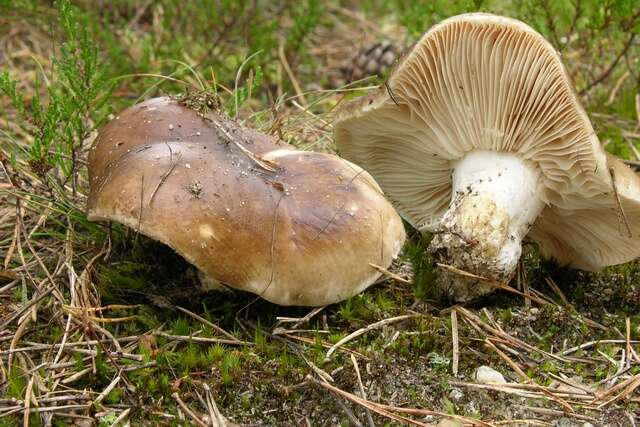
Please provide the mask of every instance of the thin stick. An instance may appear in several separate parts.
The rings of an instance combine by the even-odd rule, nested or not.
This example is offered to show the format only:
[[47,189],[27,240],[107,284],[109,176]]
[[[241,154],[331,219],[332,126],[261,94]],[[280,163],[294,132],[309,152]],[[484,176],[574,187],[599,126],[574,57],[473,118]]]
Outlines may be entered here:
[[171,335],[163,332],[157,332],[158,335],[168,339],[177,341],[186,342],[191,342],[207,344],[216,344],[239,345],[253,346],[256,343],[250,342],[240,341],[236,339],[232,340],[215,338],[188,336]]
[[303,103],[303,104],[307,104],[304,94],[289,64],[285,54],[283,45],[281,43],[278,48],[278,54],[280,61],[292,84],[296,93],[299,98]]
[[638,355],[631,344],[631,321],[629,317],[626,317],[625,323],[626,327],[626,339],[627,355],[629,359],[626,364],[629,368],[631,361],[632,356],[637,362],[640,362],[640,359]]
[[77,380],[92,371],[92,367],[88,367],[82,370],[81,370],[66,378],[61,381],[62,384],[68,384]]
[[190,417],[198,426],[203,427],[210,427],[205,423],[189,408],[185,404],[180,397],[176,391],[171,396],[177,403],[184,413]]
[[394,323],[412,318],[420,317],[422,315],[414,314],[404,315],[386,319],[384,319],[378,322],[371,324],[352,333],[340,340],[329,349],[325,357],[326,361],[330,360],[331,355],[340,347],[351,340],[360,336],[372,330]]
[[625,397],[632,393],[636,388],[640,387],[640,374],[637,374],[626,381],[626,388],[621,392],[609,400],[602,403],[598,406],[598,409],[601,409],[620,399]]
[[418,422],[409,418],[397,415],[378,407],[372,402],[357,398],[357,396],[351,394],[329,384],[319,381],[308,375],[308,380],[329,390],[345,397],[353,402],[369,408],[378,414],[402,423],[403,424],[410,424],[422,427],[433,427],[433,425]]
[[452,338],[453,355],[452,358],[452,371],[454,376],[457,376],[458,372],[459,362],[459,338],[458,329],[457,314],[456,310],[452,310],[451,313]]
[[411,284],[412,283],[408,280],[394,273],[393,273],[386,269],[378,265],[371,263],[369,263],[369,265],[379,271],[386,276],[400,282],[407,284]]
[[119,416],[111,423],[110,427],[115,427],[126,418],[129,414],[131,410],[131,408],[127,408],[119,414]]
[[[588,342],[565,350],[556,355],[563,356],[568,355],[577,351],[591,347],[601,344],[620,344],[627,343],[627,340],[617,339],[613,339],[609,340],[597,340]],[[640,341],[634,340],[629,340],[628,343],[640,343]]]
[[240,341],[235,337],[231,334],[222,328],[218,326],[204,318],[186,309],[179,306],[175,306],[177,310],[178,310],[196,319],[203,323],[230,339],[235,341],[239,343]]
[[25,392],[25,406],[23,418],[23,427],[29,427],[30,410],[32,389],[33,389],[34,375],[30,379]]
[[[317,341],[313,339],[305,337],[293,335],[286,333],[282,335],[289,339],[298,341],[303,342],[307,344],[316,345]],[[368,360],[369,358],[365,355],[354,350],[346,348],[340,348],[339,351],[347,353],[352,354],[362,359]],[[320,345],[324,348],[330,349],[332,346],[325,342],[321,342]]]
[[208,411],[214,427],[226,427],[227,423],[225,418],[220,412],[216,404],[209,386],[204,382],[203,386],[205,390],[205,395]]
[[[290,320],[295,322],[291,327],[291,329],[295,329],[304,324],[308,322],[314,317],[327,307],[327,305],[315,308],[302,318],[296,319],[292,319]],[[285,318],[277,318],[279,321],[284,322],[291,321],[289,320],[285,320]]]
[[569,307],[571,307],[571,305],[564,294],[560,289],[558,285],[555,283],[551,277],[547,276],[545,280],[547,284],[561,300],[564,306]]
[[[361,376],[356,358],[351,353],[350,357],[352,364],[353,364],[359,386],[361,396],[363,399],[367,399],[366,393],[362,381]],[[367,416],[368,423],[370,427],[376,427],[372,417],[371,413],[369,409],[365,407],[365,411]]]
[[118,375],[117,375],[105,389],[94,399],[93,403],[96,404],[100,403],[117,385],[120,381],[122,376]]
[[[31,413],[53,412],[60,411],[64,411],[70,409],[85,409],[91,406],[88,404],[71,404],[69,405],[65,405],[44,407],[40,407],[30,408]],[[13,413],[20,412],[25,409],[21,406],[15,406],[17,407],[2,408],[8,411],[0,415],[0,418],[7,416]],[[57,415],[63,415],[62,413]]]
[[630,71],[627,71],[621,75],[614,86],[606,103],[606,105],[610,105],[614,102],[616,97],[619,90],[622,86],[623,84],[630,75]]
[[336,402],[341,408],[345,413],[353,426],[358,427],[364,427],[360,421],[355,415],[351,409],[336,395],[334,394],[333,396]]
[[636,129],[640,129],[640,93],[637,93],[635,97],[635,102],[636,114],[637,122]]
[[527,376],[516,363],[512,360],[503,352],[499,349],[492,343],[490,339],[485,339],[485,343],[497,353],[526,383],[533,384],[538,389],[549,396],[553,400],[559,404],[571,413],[575,412],[571,406],[564,400],[548,390],[536,383]]
[[353,402],[367,407],[373,411],[388,417],[393,416],[395,420],[420,426],[428,425],[414,420],[391,413],[393,411],[411,415],[426,416],[438,416],[461,421],[473,425],[488,427],[492,427],[492,424],[479,420],[451,414],[425,409],[398,407],[392,406],[370,401],[359,397],[329,384],[320,381],[308,375],[306,379],[344,397]]
[[543,408],[535,407],[520,405],[515,405],[519,408],[549,416],[554,416],[559,417],[568,415],[574,418],[586,421],[597,422],[597,420],[591,417],[586,416],[572,413],[573,414],[566,414],[565,412],[553,409],[547,408]]
[[436,263],[437,266],[444,269],[459,275],[480,280],[495,288],[500,289],[517,294],[531,300],[536,302],[542,305],[548,304],[548,302],[541,299],[530,294],[528,295],[512,287],[488,278],[470,273],[452,266],[446,264],[440,263]]

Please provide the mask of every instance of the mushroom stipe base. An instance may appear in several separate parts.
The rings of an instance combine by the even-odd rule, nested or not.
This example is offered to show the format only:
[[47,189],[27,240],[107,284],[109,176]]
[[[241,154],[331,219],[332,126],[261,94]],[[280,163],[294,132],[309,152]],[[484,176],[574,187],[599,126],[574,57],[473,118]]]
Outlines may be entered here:
[[[429,248],[441,262],[480,276],[503,282],[510,280],[522,253],[522,241],[544,207],[543,196],[537,169],[514,154],[479,150],[470,152],[455,164],[452,176],[452,197],[450,205],[442,219]],[[446,279],[441,281],[447,295],[462,301],[490,292],[493,288],[476,280],[446,273]]]

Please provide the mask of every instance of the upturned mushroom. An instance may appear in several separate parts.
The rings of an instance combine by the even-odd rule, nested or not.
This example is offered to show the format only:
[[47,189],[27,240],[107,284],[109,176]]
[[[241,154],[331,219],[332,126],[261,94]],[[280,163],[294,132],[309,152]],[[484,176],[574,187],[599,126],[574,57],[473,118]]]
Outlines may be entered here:
[[[521,255],[523,237],[537,243],[542,254],[579,269],[592,270],[632,260],[640,255],[640,179],[630,169],[603,149],[565,71],[558,54],[542,36],[518,20],[482,13],[453,16],[430,29],[397,63],[384,87],[345,106],[337,115],[334,132],[339,153],[371,173],[405,219],[415,227],[435,233],[430,248],[439,261],[478,276],[502,282],[510,280]],[[495,288],[484,281],[453,274],[441,282],[448,294],[459,300],[466,300]]]
[[402,221],[370,175],[354,164],[332,155],[302,151],[258,132],[244,128],[216,111],[200,113],[171,98],[155,98],[127,109],[102,129],[89,155],[90,194],[88,200],[88,219],[116,221],[169,246],[207,276],[211,282],[254,293],[272,302],[283,305],[317,306],[341,301],[360,292],[375,282],[382,274],[370,264],[387,268],[399,253],[405,237]]

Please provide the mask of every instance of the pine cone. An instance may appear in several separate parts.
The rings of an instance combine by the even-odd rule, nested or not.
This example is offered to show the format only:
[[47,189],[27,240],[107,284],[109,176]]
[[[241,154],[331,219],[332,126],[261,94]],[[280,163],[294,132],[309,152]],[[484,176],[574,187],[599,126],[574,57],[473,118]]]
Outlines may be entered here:
[[391,67],[399,53],[398,47],[392,43],[388,42],[379,42],[364,48],[355,53],[345,67],[341,68],[342,73],[347,82],[352,82],[374,75],[381,76]]

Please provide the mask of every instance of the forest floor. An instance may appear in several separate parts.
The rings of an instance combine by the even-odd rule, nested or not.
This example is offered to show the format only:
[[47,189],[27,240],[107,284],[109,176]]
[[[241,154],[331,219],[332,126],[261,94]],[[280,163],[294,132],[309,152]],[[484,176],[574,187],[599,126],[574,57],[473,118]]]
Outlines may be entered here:
[[[571,270],[541,259],[533,245],[527,245],[511,292],[499,291],[470,304],[458,305],[434,295],[432,282],[439,271],[425,251],[430,237],[408,228],[409,240],[387,279],[345,302],[321,308],[280,307],[241,292],[203,294],[194,289],[195,270],[170,249],[119,226],[88,222],[85,213],[87,191],[86,154],[100,126],[135,101],[159,95],[215,88],[225,112],[249,126],[271,133],[302,149],[333,152],[332,112],[344,101],[381,85],[385,71],[353,82],[355,55],[381,43],[397,54],[436,21],[461,12],[479,10],[519,17],[544,34],[560,52],[604,148],[629,161],[640,161],[640,7],[624,0],[605,3],[533,0],[511,4],[501,1],[412,2],[399,0],[264,2],[258,0],[178,2],[120,1],[34,2],[0,0],[0,425],[216,425],[215,419],[225,418],[230,425],[445,425],[636,426],[640,419],[640,261],[593,273]],[[505,383],[488,383],[476,375],[482,365],[502,374]]]

